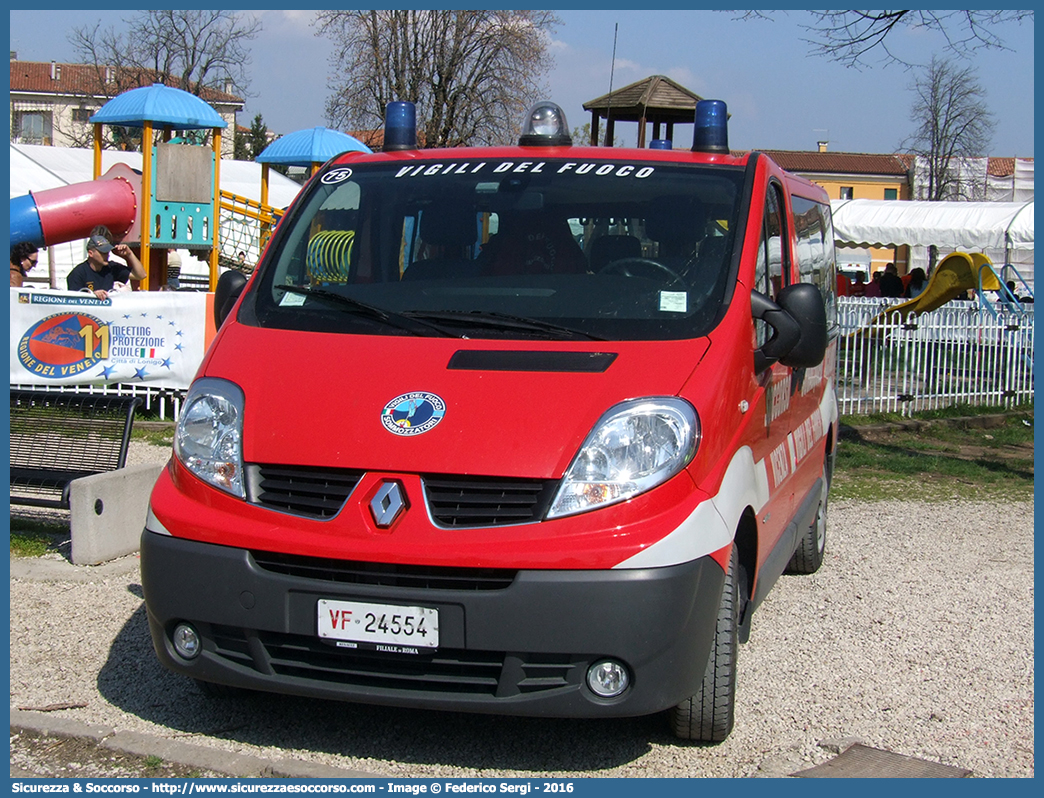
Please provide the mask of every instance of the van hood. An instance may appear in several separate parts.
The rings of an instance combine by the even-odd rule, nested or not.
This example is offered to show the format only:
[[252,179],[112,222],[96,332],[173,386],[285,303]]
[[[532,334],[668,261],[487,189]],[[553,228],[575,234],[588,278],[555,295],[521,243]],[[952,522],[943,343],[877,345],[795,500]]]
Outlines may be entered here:
[[221,346],[212,348],[203,375],[231,380],[245,392],[243,460],[253,463],[338,467],[397,473],[492,475],[508,477],[558,479],[598,419],[617,402],[642,397],[676,395],[709,347],[707,339],[672,341],[585,342],[505,341],[329,334],[248,327],[230,320],[221,332]]

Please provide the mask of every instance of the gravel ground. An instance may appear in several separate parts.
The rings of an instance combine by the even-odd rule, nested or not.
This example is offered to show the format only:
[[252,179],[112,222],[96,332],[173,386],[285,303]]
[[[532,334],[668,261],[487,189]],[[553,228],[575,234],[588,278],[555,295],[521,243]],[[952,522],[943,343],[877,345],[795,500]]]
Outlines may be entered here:
[[85,704],[59,711],[63,717],[263,757],[301,759],[390,777],[724,777],[781,776],[827,761],[852,740],[899,754],[968,769],[977,777],[1033,777],[1033,504],[1026,502],[999,507],[993,503],[836,502],[831,505],[826,563],[816,576],[784,576],[755,615],[750,642],[740,648],[736,730],[724,744],[709,747],[674,743],[662,717],[598,721],[547,720],[415,711],[264,695],[235,699],[205,699],[192,682],[163,670],[152,653],[135,556],[95,568],[76,568],[59,559],[55,576],[41,576],[39,560],[29,569],[13,559],[11,586],[11,708]]

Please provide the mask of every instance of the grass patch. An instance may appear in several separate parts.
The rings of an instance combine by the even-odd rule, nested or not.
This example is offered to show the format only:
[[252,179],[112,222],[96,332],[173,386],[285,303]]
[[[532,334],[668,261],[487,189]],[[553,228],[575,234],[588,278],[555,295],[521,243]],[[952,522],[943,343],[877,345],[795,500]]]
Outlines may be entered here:
[[62,544],[69,540],[69,529],[67,523],[53,520],[42,520],[17,516],[11,516],[10,555],[18,557],[37,557],[54,552],[58,552]]
[[143,442],[150,445],[166,447],[172,446],[174,439],[174,425],[170,425],[159,428],[148,428],[137,426],[133,428],[131,436],[132,440]]
[[[1033,496],[1034,461],[1032,417],[1029,412],[1006,416],[998,425],[986,427],[976,426],[975,416],[966,408],[930,418],[918,414],[917,419],[938,422],[925,429],[906,429],[898,427],[871,429],[866,428],[891,419],[878,417],[851,417],[843,419],[845,424],[861,426],[861,430],[843,436],[839,444],[832,497],[864,500],[911,499],[930,501],[950,501],[960,498],[986,500],[1031,500]],[[973,422],[961,423],[963,418],[972,418]]]

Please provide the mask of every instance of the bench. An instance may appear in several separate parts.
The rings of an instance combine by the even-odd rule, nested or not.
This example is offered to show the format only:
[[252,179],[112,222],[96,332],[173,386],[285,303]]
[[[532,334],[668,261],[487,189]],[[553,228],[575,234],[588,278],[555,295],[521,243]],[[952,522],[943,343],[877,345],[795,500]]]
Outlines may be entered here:
[[141,400],[137,397],[16,390],[10,390],[10,491],[12,504],[70,509],[70,485],[74,480],[124,468],[126,462],[134,413]]

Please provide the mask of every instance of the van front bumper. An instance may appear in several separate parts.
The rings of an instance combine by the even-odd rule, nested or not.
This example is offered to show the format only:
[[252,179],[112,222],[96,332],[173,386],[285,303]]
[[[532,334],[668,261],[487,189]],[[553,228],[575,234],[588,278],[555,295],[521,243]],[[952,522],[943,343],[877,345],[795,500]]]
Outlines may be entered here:
[[[628,570],[528,570],[490,574],[462,569],[408,569],[271,555],[177,538],[145,530],[141,542],[141,575],[151,635],[158,658],[170,670],[204,681],[256,690],[365,703],[503,714],[563,717],[638,716],[667,709],[699,690],[711,645],[725,575],[710,556],[670,567]],[[440,646],[434,653],[408,654],[337,648],[318,637],[318,599],[429,607],[439,610]],[[599,698],[585,685],[589,666],[607,657],[624,663],[632,680],[629,689],[614,699]],[[175,652],[170,636],[179,621],[191,624],[202,639],[202,652],[190,660]],[[398,578],[395,571],[409,572],[409,578]]]

